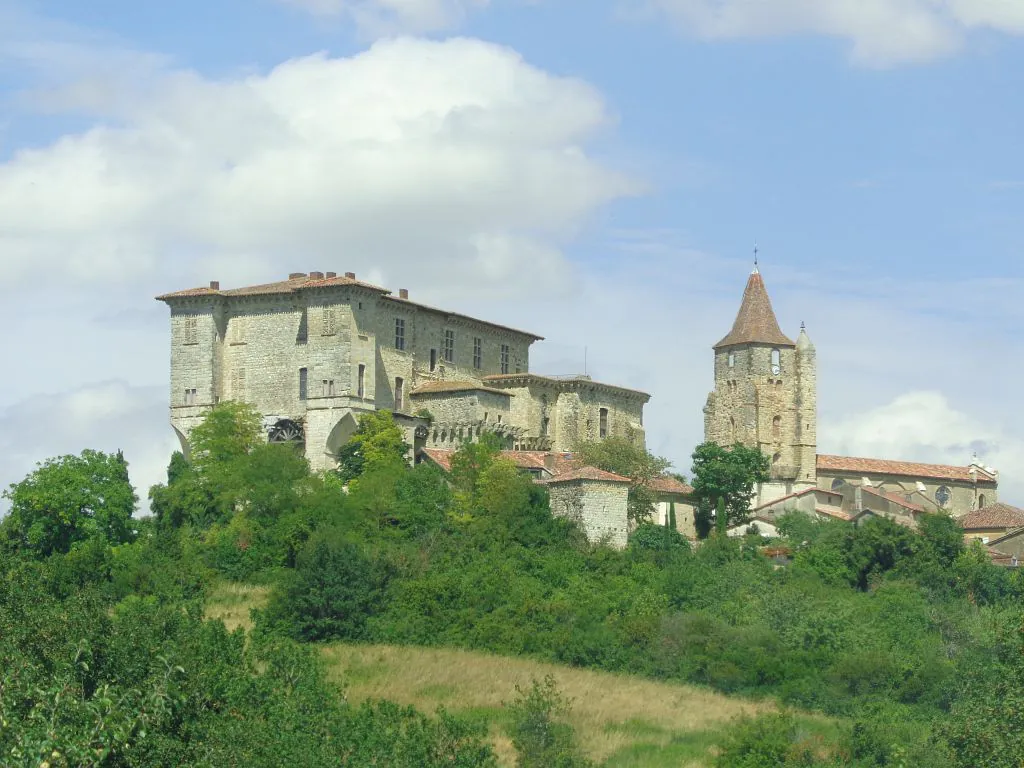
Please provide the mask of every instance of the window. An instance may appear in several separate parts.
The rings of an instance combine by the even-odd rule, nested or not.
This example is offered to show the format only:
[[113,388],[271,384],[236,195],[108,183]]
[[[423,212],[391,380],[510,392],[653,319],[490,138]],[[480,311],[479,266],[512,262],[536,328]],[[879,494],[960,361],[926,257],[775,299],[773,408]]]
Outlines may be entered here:
[[404,390],[404,380],[400,377],[396,377],[395,382],[395,410],[399,412],[403,410]]
[[357,395],[360,399],[365,397],[365,376],[366,366],[363,364],[359,364],[358,368],[357,391]]
[[776,465],[780,462],[781,458],[781,454],[779,453],[775,453],[772,458],[772,465]]
[[186,389],[184,395],[184,404],[188,406],[196,404],[197,391],[194,387],[190,389]]
[[980,494],[978,498],[978,508],[980,509],[985,507],[986,503],[986,498],[984,494]]
[[336,315],[334,307],[323,307],[322,330],[322,335],[326,336],[335,335],[337,331],[336,326]]
[[198,318],[194,317],[188,317],[184,319],[183,330],[183,344],[188,345],[193,345],[198,344]]
[[435,371],[437,366],[437,349],[430,349],[430,366],[429,368],[431,372]]
[[299,368],[299,400],[304,401],[308,399],[308,368]]
[[772,423],[772,437],[776,440],[780,439],[781,435],[781,417],[777,415],[773,418]]
[[322,380],[322,396],[327,397],[332,397],[336,395],[335,380]]
[[446,362],[454,363],[455,357],[455,332],[447,328],[444,333],[444,358]]
[[509,368],[510,350],[509,345],[502,344],[500,351],[500,358],[501,374],[509,374]]
[[951,492],[949,488],[943,485],[936,489],[935,494],[935,498],[936,502],[940,508],[944,508],[948,503],[951,497]]
[[246,330],[243,317],[233,317],[230,322],[230,328],[231,344],[244,344],[246,341]]
[[728,354],[728,368],[735,368],[735,354],[732,350]]
[[473,344],[473,367],[478,370],[482,368],[482,339],[479,337],[474,337]]
[[599,414],[599,434],[602,439],[606,438],[608,434],[608,408],[601,408]]
[[398,350],[405,350],[405,322],[404,318],[396,318],[395,323],[395,348]]
[[842,478],[837,478],[832,481],[831,486],[831,490],[835,492],[840,491],[846,483]]
[[547,416],[542,419],[541,432],[543,437],[548,437],[550,433],[550,420]]
[[779,349],[773,349],[771,352],[771,371],[773,375],[779,375],[781,372],[781,354]]

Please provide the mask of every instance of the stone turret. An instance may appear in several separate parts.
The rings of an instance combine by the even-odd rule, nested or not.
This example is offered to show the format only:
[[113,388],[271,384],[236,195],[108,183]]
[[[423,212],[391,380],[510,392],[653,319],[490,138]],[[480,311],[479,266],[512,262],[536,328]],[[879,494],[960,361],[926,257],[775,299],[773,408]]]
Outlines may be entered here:
[[709,395],[705,409],[705,440],[727,445],[738,443],[759,449],[771,460],[771,480],[759,489],[756,502],[762,503],[814,485],[816,481],[816,370],[814,348],[803,329],[796,344],[780,330],[762,275],[756,267],[748,280],[737,316],[730,332],[714,346],[715,390]]

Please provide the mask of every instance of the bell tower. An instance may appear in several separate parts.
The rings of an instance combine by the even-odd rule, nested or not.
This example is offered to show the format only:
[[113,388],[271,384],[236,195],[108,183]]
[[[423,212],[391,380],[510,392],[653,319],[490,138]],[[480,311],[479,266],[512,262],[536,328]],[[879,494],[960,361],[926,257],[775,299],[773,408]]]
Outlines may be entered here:
[[781,332],[757,263],[748,280],[737,316],[730,332],[714,346],[714,391],[709,395],[705,409],[705,440],[728,446],[738,443],[760,449],[771,461],[771,479],[758,489],[755,503],[760,504],[816,485],[816,371],[815,350],[802,326],[796,343]]

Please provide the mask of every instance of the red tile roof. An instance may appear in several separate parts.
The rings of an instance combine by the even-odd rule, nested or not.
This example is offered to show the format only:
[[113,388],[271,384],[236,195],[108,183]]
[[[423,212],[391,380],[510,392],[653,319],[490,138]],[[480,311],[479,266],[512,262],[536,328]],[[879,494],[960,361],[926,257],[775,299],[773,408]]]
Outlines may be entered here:
[[715,345],[715,349],[732,345],[752,343],[760,343],[786,347],[795,347],[795,343],[782,333],[774,312],[763,279],[756,269],[749,277],[743,296],[741,305],[731,330],[724,338]]
[[648,485],[653,491],[666,494],[687,495],[691,495],[695,490],[689,485],[680,481],[676,478],[669,475],[662,475],[651,480]]
[[853,515],[850,514],[838,509],[832,509],[825,507],[816,507],[815,509],[816,513],[835,519],[845,521],[849,521],[853,519]]
[[508,397],[515,395],[505,390],[485,386],[481,384],[469,381],[430,381],[419,385],[411,391],[410,395],[453,393],[480,391],[492,393]]
[[549,484],[556,484],[575,481],[585,480],[624,483],[632,483],[631,479],[620,475],[604,471],[592,466],[584,466],[560,473],[545,482]]
[[867,486],[861,486],[861,491],[884,499],[897,505],[916,512],[926,512],[924,507],[908,501],[903,497],[893,493]]
[[[896,475],[934,479],[970,482],[995,482],[995,477],[979,467],[970,467],[920,463],[827,455],[818,454],[817,459],[817,469],[819,473],[838,472],[857,473],[863,475]],[[970,471],[976,469],[976,475]]]
[[1006,528],[1007,529],[1024,527],[1024,510],[1002,503],[994,503],[960,517],[958,521],[962,528],[968,530]]

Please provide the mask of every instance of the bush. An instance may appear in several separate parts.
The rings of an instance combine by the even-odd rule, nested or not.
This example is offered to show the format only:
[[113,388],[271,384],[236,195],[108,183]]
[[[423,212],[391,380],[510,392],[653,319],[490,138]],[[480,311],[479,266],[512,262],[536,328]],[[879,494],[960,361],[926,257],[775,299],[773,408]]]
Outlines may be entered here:
[[572,706],[558,691],[553,677],[547,676],[542,683],[533,679],[530,689],[524,690],[516,685],[517,698],[508,707],[511,718],[510,734],[518,755],[517,768],[585,768],[592,764],[582,754],[576,744],[573,728],[565,721]]

